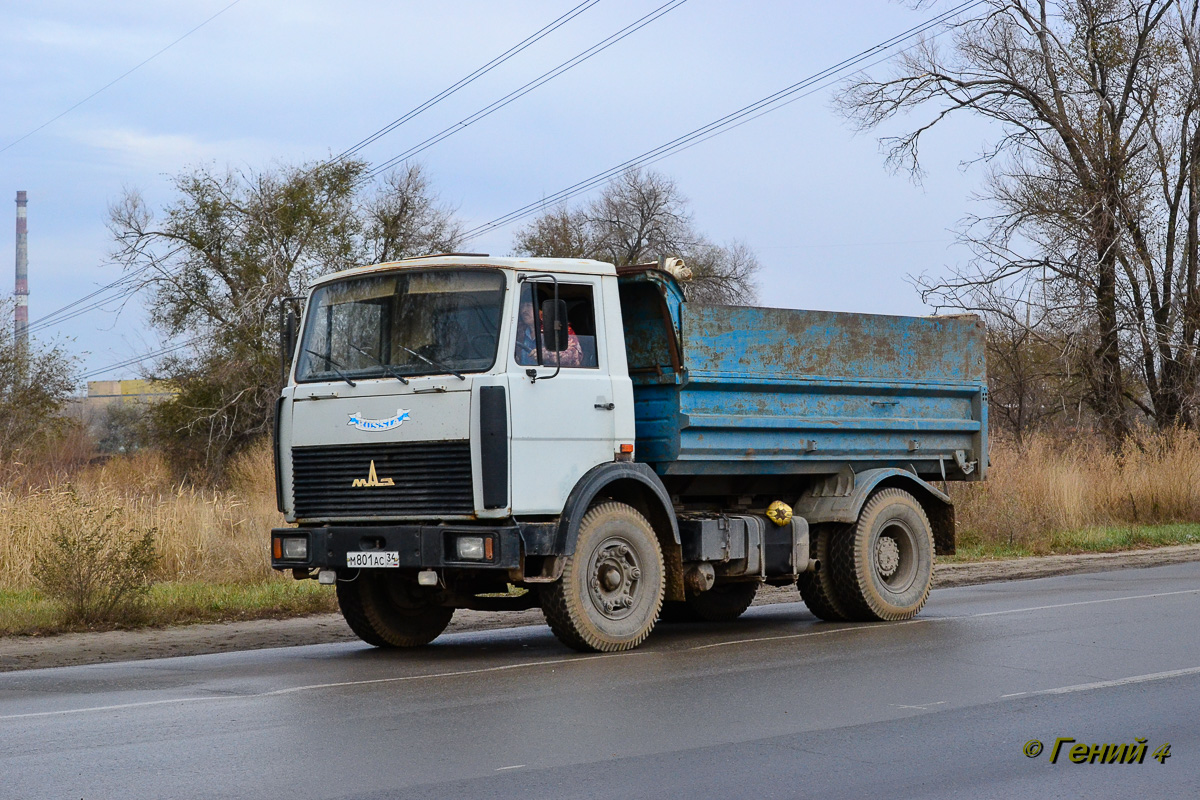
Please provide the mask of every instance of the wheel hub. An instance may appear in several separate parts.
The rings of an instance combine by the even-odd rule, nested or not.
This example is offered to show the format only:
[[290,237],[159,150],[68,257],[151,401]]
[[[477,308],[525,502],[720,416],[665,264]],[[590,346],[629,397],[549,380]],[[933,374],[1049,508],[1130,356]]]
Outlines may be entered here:
[[604,564],[599,571],[599,578],[600,584],[604,591],[611,592],[616,590],[621,585],[623,578],[620,569],[610,564]]
[[876,561],[879,574],[884,578],[888,578],[895,574],[899,566],[900,558],[900,551],[896,541],[892,538],[887,536],[881,536],[878,541],[876,548]]
[[610,540],[597,549],[594,556],[589,587],[594,606],[608,618],[619,619],[627,615],[634,606],[641,576],[641,572],[637,557],[633,550],[623,542]]

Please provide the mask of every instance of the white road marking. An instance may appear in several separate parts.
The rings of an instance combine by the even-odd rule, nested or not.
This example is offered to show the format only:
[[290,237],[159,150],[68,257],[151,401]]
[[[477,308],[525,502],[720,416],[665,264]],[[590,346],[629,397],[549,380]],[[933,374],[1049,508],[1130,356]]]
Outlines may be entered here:
[[495,771],[503,771],[517,769],[525,767],[527,765],[521,764],[522,765],[517,765],[501,767],[496,769]]
[[1006,694],[1001,696],[1002,699],[1024,696],[1058,695],[1104,688],[1109,688],[1152,681],[1163,680],[1183,676],[1200,674],[1200,667],[1194,667],[1164,672],[1147,674],[1112,680],[1081,684],[1052,689]]
[[803,633],[745,639],[733,640],[692,647],[690,650],[701,650],[734,645],[812,637],[867,630],[885,627],[895,627],[901,625],[921,623],[933,621],[929,619],[914,619],[901,622],[889,622],[866,625],[857,625],[849,627]]
[[[977,618],[1060,608],[1134,600],[1156,598],[1180,595],[1200,593],[1200,589],[1194,589],[1169,592],[1101,599],[1014,609],[973,614],[966,616],[970,618]],[[939,619],[955,619],[963,617],[947,617]]]
[[461,677],[519,669],[567,664],[577,664],[596,660],[643,655],[646,653],[623,652],[619,653],[539,661],[467,670],[363,680],[325,683],[291,687],[250,694],[152,700],[112,705],[6,715],[0,716],[0,720],[12,720],[89,713],[174,704],[273,697],[302,692],[325,689],[407,682],[431,679]]
[[1200,589],[1167,592],[1055,604],[962,615],[954,615],[942,617],[926,617],[899,622],[887,622],[804,633],[733,640],[698,646],[690,649],[699,650],[741,644],[785,640],[853,631],[868,630],[881,627],[893,627],[906,624],[952,621],[1031,612],[1070,607],[1192,594],[1200,594]]

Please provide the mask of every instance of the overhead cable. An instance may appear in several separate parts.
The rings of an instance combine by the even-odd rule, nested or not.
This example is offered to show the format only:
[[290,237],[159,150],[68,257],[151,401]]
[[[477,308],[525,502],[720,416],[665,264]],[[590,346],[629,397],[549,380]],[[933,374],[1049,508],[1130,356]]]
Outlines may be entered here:
[[85,380],[105,373],[135,365],[149,359],[155,358],[184,349],[208,338],[207,336],[199,336],[185,342],[138,356],[85,373],[78,379]]
[[227,5],[170,43],[136,65],[99,88],[73,105],[15,140],[0,148],[0,153],[4,152],[28,138],[77,108],[87,102],[147,64],[214,20],[242,1],[234,0]]
[[759,116],[781,108],[799,97],[800,93],[827,80],[834,81],[842,74],[861,65],[865,61],[890,49],[908,39],[941,25],[953,17],[982,4],[986,0],[972,0],[962,3],[930,19],[787,87],[643,153],[554,193],[464,232],[464,241],[468,241],[488,232],[512,223],[592,189],[633,168],[658,161],[714,136],[726,132]]
[[658,8],[524,85],[420,143],[374,167],[366,177],[372,178],[461,131],[591,58],[683,4],[688,0],[671,0]]
[[365,147],[409,121],[484,75],[600,2],[600,0],[588,0],[581,3],[525,39],[450,86],[428,99],[405,114],[346,149],[328,161],[326,165],[335,163],[358,152]]

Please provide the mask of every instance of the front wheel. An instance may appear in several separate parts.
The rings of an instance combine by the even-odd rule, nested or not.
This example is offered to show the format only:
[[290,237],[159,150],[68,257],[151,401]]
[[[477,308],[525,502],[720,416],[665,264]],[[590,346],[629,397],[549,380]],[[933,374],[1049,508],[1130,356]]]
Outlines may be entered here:
[[914,617],[925,604],[932,586],[934,544],[931,527],[921,504],[910,494],[895,487],[880,490],[867,502],[854,527],[831,540],[832,574],[840,603],[849,618],[861,620],[904,620]]
[[421,590],[414,580],[391,571],[375,570],[360,570],[356,579],[337,581],[336,590],[340,610],[349,627],[361,640],[378,647],[414,647],[427,644],[443,632],[451,620],[454,609],[434,604]]
[[665,569],[661,549],[650,524],[637,510],[623,503],[607,502],[589,510],[581,522],[574,554],[566,558],[561,579],[543,588],[541,599],[544,616],[557,638],[571,648],[582,651],[614,652],[632,649],[644,641],[654,627],[663,603]]

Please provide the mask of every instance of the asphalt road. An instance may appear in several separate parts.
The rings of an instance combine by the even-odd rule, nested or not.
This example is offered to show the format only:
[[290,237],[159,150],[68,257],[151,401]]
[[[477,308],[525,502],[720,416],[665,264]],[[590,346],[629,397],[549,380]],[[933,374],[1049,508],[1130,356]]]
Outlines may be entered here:
[[[335,644],[11,673],[0,676],[0,797],[7,798],[408,798],[768,798],[1115,797],[1194,798],[1200,790],[1200,563],[938,590],[920,617],[908,623],[847,625],[819,623],[798,603],[757,607],[736,624],[662,626],[641,649],[629,654],[584,657],[562,649],[544,627],[455,634],[420,652],[389,653],[354,644]],[[1075,738],[1077,744],[1148,743],[1142,764],[1070,763],[1068,743],[1052,765],[1049,758],[1057,737]],[[1022,753],[1031,738],[1046,746],[1036,759]],[[1171,755],[1161,765],[1151,753],[1168,741]]]

